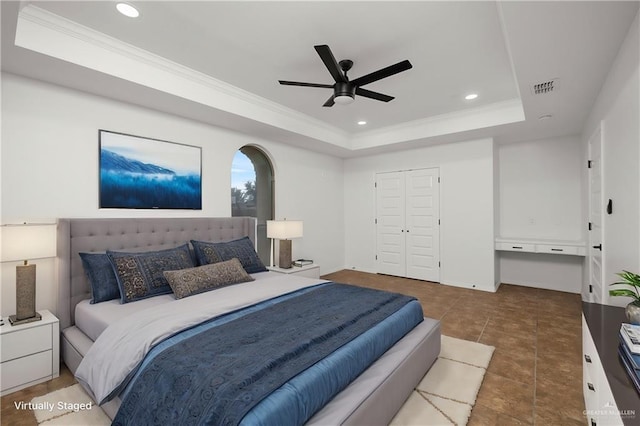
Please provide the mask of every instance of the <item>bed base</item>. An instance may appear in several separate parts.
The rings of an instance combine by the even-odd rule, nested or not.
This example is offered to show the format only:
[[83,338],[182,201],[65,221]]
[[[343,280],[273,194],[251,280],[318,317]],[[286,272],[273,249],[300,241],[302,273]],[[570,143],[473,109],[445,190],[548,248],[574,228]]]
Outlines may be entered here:
[[[424,322],[420,324],[364,372],[310,420],[307,424],[318,426],[330,424],[350,425],[387,426],[431,367],[440,353],[441,339],[440,322],[426,317]],[[346,416],[342,419],[336,416],[340,411]],[[360,397],[360,402],[356,401],[355,397]]]

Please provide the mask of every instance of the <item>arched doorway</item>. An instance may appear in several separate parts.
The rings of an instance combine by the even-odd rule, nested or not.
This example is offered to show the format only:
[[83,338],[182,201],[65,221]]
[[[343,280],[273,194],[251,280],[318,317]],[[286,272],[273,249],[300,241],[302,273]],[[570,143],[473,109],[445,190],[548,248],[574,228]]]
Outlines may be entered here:
[[244,146],[237,151],[234,157],[231,170],[231,196],[232,216],[248,216],[257,218],[257,252],[264,264],[268,266],[270,259],[270,243],[266,235],[266,221],[274,218],[274,173],[270,160],[264,152],[255,146]]

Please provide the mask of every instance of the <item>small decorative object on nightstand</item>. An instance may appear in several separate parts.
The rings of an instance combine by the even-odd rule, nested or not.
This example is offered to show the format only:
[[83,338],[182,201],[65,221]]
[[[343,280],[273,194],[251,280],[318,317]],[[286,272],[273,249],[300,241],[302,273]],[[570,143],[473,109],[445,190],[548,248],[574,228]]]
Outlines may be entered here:
[[28,260],[54,257],[56,253],[56,224],[29,224],[25,223],[20,225],[4,225],[0,227],[1,250],[1,262],[7,262],[24,261],[23,265],[16,266],[16,314],[9,317],[9,322],[14,325],[41,320],[41,315],[35,310],[36,296],[36,264],[28,264]]
[[60,339],[58,319],[49,310],[40,310],[42,321],[14,325],[6,324],[0,327],[0,374],[1,396],[42,382],[47,381],[59,376],[59,343]]
[[301,266],[303,267],[293,267],[286,269],[273,266],[267,268],[271,271],[284,274],[300,276],[311,278],[319,279],[320,275],[320,270],[319,265],[312,263],[312,264]]
[[271,266],[274,266],[273,261],[273,240],[276,239],[280,240],[279,245],[279,261],[278,266],[283,269],[287,269],[291,268],[292,258],[291,253],[291,239],[295,238],[299,238],[303,236],[303,221],[291,221],[286,219],[281,221],[273,220],[267,220],[267,237],[272,239],[272,249]]

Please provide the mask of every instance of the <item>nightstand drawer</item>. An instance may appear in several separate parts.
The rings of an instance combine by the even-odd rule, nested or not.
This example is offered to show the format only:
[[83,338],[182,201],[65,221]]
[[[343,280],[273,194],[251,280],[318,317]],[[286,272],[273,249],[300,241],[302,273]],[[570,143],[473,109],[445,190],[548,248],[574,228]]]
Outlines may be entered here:
[[[304,268],[305,269],[297,268],[302,270],[293,273],[297,276],[301,276],[311,278],[319,279],[320,274],[319,271],[319,266],[314,266],[316,267]],[[295,268],[297,267],[292,267]]]
[[52,377],[52,351],[48,350],[38,353],[9,361],[1,364],[1,381],[2,391],[34,381],[39,379]]
[[[52,348],[52,328],[50,323],[45,325],[4,333],[2,336],[1,354],[0,358],[3,363],[7,361],[26,356],[27,355],[48,350]],[[3,371],[6,368],[3,364]]]

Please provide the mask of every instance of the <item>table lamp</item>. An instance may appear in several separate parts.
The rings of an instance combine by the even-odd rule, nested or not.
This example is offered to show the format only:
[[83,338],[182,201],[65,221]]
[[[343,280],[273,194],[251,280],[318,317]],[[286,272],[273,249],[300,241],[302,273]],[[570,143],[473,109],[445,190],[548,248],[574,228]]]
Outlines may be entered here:
[[279,247],[279,267],[285,269],[291,268],[292,264],[291,238],[299,238],[303,236],[303,221],[293,221],[284,219],[286,220],[267,220],[267,237],[272,239],[271,242],[272,247],[271,254],[271,266],[273,266],[273,240],[276,239],[280,240]]
[[5,262],[23,261],[22,265],[16,265],[16,314],[9,316],[9,322],[14,325],[40,320],[41,316],[35,311],[36,299],[36,264],[28,264],[28,260],[55,257],[56,253],[56,224],[31,224],[26,223],[19,225],[0,225],[0,236],[1,244],[0,261]]

